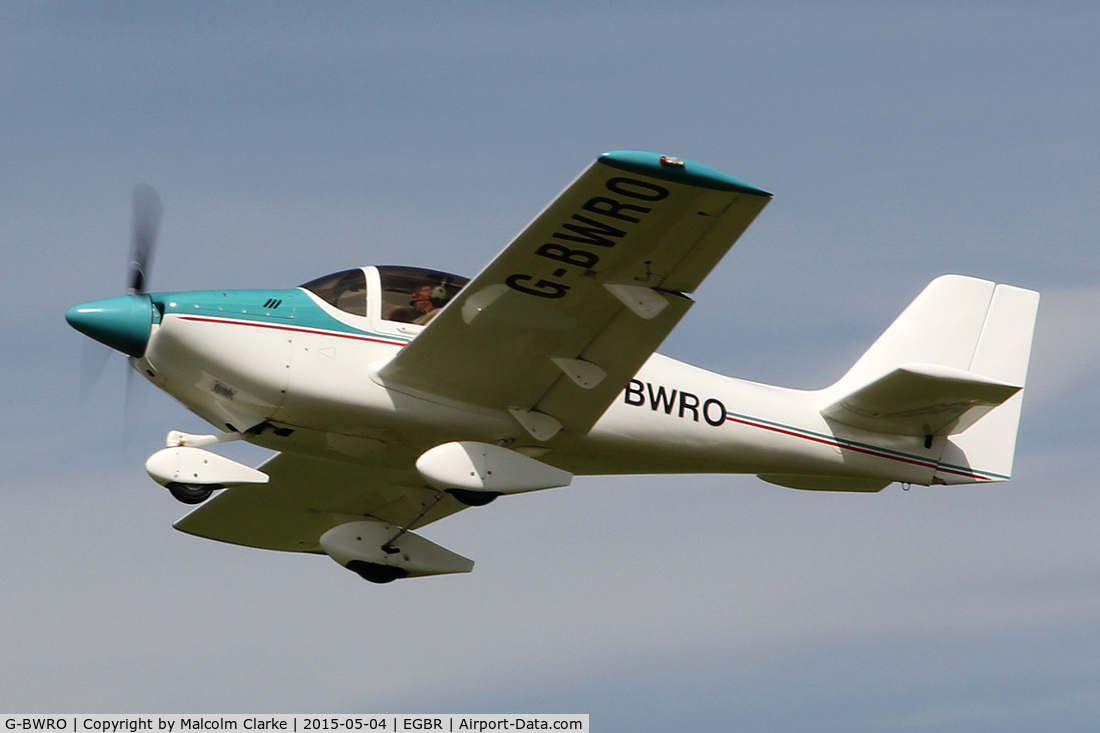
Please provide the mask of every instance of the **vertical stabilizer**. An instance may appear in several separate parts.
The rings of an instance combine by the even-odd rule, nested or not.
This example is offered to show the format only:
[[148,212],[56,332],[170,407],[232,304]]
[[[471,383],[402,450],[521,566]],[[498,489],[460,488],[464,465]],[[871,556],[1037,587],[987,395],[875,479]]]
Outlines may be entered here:
[[989,281],[956,275],[946,275],[933,280],[874,343],[856,363],[830,390],[841,394],[851,392],[881,377],[901,365],[911,363],[932,364],[970,371],[996,285]]
[[1002,480],[1010,477],[1039,296],[1036,292],[964,276],[946,275],[933,281],[835,385],[823,391],[822,414],[835,421],[869,431],[907,435],[925,434],[927,448],[931,448],[935,439],[943,439],[943,449],[933,482],[950,484]]

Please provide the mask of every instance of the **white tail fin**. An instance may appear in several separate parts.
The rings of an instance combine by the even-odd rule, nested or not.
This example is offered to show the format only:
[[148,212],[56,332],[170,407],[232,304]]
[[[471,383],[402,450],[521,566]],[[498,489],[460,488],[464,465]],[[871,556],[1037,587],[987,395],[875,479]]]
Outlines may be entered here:
[[934,436],[947,436],[934,482],[947,484],[1007,479],[1011,473],[1017,431],[1039,297],[1035,292],[968,277],[949,275],[935,279],[839,381],[824,392],[827,404],[821,413],[835,421],[875,432],[926,436],[930,446]]

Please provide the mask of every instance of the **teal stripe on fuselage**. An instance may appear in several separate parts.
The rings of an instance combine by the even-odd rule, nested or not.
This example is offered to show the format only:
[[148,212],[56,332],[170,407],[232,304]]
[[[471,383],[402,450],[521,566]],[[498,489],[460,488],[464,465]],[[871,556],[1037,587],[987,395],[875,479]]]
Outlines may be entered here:
[[300,288],[279,290],[241,290],[162,292],[150,294],[154,303],[167,315],[218,317],[269,324],[276,324],[374,337],[391,341],[408,342],[408,338],[357,328],[334,318],[319,306]]

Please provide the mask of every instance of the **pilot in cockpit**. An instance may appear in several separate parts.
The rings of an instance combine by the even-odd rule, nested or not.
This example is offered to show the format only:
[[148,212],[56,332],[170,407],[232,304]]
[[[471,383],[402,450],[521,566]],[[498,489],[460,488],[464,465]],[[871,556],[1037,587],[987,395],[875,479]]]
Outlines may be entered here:
[[410,323],[418,325],[426,325],[441,309],[447,297],[446,290],[442,285],[434,286],[426,284],[420,286],[411,294],[412,298],[409,305],[399,306],[391,310],[388,316],[388,320]]

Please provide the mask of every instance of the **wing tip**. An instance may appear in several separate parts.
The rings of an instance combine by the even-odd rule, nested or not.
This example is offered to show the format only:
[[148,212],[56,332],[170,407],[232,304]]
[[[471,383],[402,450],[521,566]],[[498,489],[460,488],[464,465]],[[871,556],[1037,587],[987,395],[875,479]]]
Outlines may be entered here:
[[[667,181],[717,190],[771,197],[770,193],[711,167],[685,159],[674,159],[652,152],[624,150],[603,152],[598,161],[615,168]],[[675,164],[662,161],[675,160]]]

